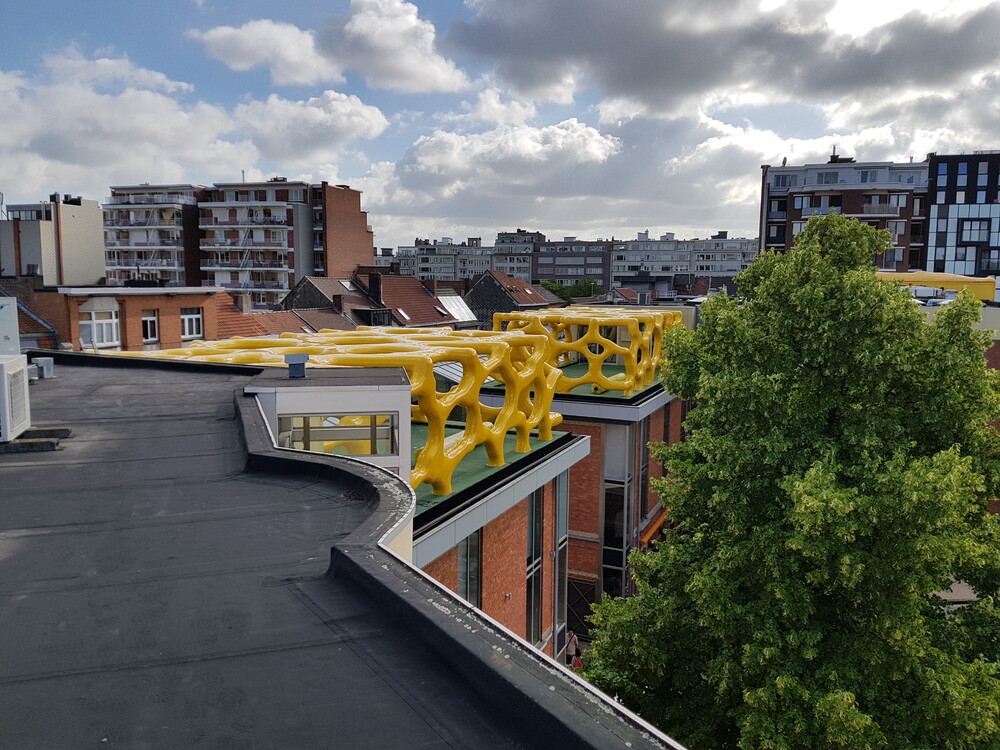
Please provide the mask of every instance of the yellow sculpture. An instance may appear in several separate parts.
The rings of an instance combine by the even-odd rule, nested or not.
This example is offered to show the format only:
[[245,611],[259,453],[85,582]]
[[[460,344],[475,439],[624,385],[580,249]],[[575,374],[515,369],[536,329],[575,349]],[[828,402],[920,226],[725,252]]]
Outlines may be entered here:
[[[187,348],[147,352],[122,352],[117,354],[284,367],[285,354],[308,353],[310,366],[403,367],[408,374],[415,403],[411,408],[411,420],[428,423],[427,443],[418,451],[410,479],[414,488],[425,482],[431,484],[435,495],[450,494],[452,473],[460,461],[480,444],[484,446],[490,467],[505,464],[504,441],[508,430],[516,431],[515,453],[530,452],[530,433],[536,429],[540,440],[552,440],[552,428],[562,421],[561,415],[550,411],[559,372],[549,361],[548,338],[521,332],[453,331],[446,329],[392,329],[363,327],[351,332],[324,330],[314,334],[286,333],[275,339],[252,339],[238,338],[209,342],[197,342]],[[437,390],[433,366],[446,361],[461,365],[461,381],[443,393]],[[480,402],[480,390],[489,378],[503,383],[503,404],[498,408]],[[464,431],[446,439],[446,424],[457,409],[464,409]]]
[[[647,387],[653,384],[662,353],[663,331],[683,323],[680,312],[645,308],[598,306],[574,306],[566,308],[494,314],[494,326],[497,331],[518,331],[545,336],[549,339],[551,362],[561,367],[586,360],[588,366],[585,372],[574,377],[563,371],[556,387],[557,393],[567,393],[579,385],[592,384],[594,394],[609,390],[622,391],[624,396],[631,396],[637,387]],[[605,365],[622,365],[626,371],[613,375],[605,371]]]
[[[610,307],[576,307],[495,315],[493,331],[455,331],[440,328],[408,329],[362,327],[354,331],[322,330],[315,334],[286,333],[276,338],[235,338],[210,342],[196,341],[186,348],[146,352],[116,352],[120,355],[285,367],[285,354],[308,353],[310,367],[403,367],[409,375],[412,393],[411,420],[428,424],[426,444],[416,453],[410,485],[430,484],[435,495],[451,494],[453,472],[462,459],[482,444],[491,467],[505,464],[504,438],[511,429],[516,433],[515,453],[528,453],[533,430],[543,442],[552,439],[552,429],[563,421],[560,414],[550,411],[554,395],[588,383],[596,394],[611,389],[630,397],[636,388],[652,386],[660,357],[664,329],[681,324],[681,313],[640,308]],[[462,370],[458,384],[439,392],[433,366],[443,363],[457,363]],[[322,447],[327,452],[361,453],[371,448],[347,441],[330,441]],[[490,390],[504,400],[499,408],[482,403],[479,391],[492,379],[504,387]],[[447,436],[446,427],[464,410],[464,429]],[[587,361],[587,372],[572,377],[561,368]],[[605,364],[625,366],[624,373],[602,373]]]

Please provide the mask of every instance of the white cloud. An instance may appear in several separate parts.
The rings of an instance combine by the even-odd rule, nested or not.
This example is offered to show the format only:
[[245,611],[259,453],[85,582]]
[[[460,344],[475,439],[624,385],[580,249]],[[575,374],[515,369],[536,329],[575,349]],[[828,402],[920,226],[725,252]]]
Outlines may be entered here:
[[436,49],[436,32],[433,24],[419,17],[416,5],[400,0],[352,0],[350,16],[344,23],[340,20],[329,25],[320,36],[322,49],[329,55],[343,55],[349,62],[349,66],[361,74],[369,87],[405,92],[450,92],[462,90],[468,86],[467,78],[454,62],[443,57]]
[[234,115],[239,126],[250,135],[265,158],[281,165],[296,166],[333,161],[349,142],[377,137],[388,127],[388,121],[378,108],[364,104],[358,97],[327,90],[321,96],[302,101],[291,101],[272,94],[266,101],[254,101],[237,106]]
[[70,47],[60,52],[44,56],[44,64],[53,80],[84,87],[119,88],[136,88],[162,92],[169,94],[190,92],[194,90],[192,84],[171,80],[162,73],[135,66],[127,57],[101,57],[94,59],[87,59],[76,47]]
[[439,117],[443,121],[482,123],[493,125],[520,125],[535,117],[536,111],[535,105],[513,99],[503,100],[503,92],[499,87],[492,86],[480,92],[474,104],[463,100],[461,107],[464,112],[460,114],[449,113]]
[[272,81],[279,85],[309,84],[344,81],[342,67],[330,53],[321,53],[317,48],[315,33],[290,24],[271,20],[258,20],[245,23],[242,27],[220,26],[207,31],[189,30],[188,35],[204,44],[209,54],[234,70],[245,71],[258,66],[266,66],[270,69]]

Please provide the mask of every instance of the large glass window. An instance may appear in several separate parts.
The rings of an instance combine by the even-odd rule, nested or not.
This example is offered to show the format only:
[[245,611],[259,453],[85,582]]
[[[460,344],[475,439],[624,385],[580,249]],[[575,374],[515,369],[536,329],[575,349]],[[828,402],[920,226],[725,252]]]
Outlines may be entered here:
[[398,412],[385,414],[280,415],[278,421],[278,445],[283,447],[316,452],[357,456],[389,456],[398,455]]
[[458,594],[475,607],[481,607],[481,541],[482,529],[479,529],[461,541],[458,546]]
[[119,315],[117,311],[94,312],[81,311],[79,317],[81,348],[106,348],[118,346],[120,342]]
[[989,229],[990,223],[988,219],[983,220],[968,220],[963,222],[961,234],[961,240],[965,242],[987,242],[989,239]]
[[542,576],[543,526],[543,512],[544,506],[542,489],[540,488],[527,497],[528,524],[527,531],[526,611],[526,640],[534,644],[539,644],[542,637],[542,596],[543,580]]
[[554,652],[558,660],[565,649],[567,614],[568,526],[569,486],[569,471],[564,471],[555,479],[556,499],[556,522],[555,545],[556,550],[555,581],[555,641]]

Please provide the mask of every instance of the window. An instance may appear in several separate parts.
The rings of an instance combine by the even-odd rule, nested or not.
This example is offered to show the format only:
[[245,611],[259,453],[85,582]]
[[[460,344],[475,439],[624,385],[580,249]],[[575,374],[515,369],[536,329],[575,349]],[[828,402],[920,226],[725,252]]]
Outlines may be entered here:
[[777,188],[796,186],[797,184],[797,175],[781,174],[774,176],[773,186]]
[[142,310],[142,334],[144,342],[156,342],[159,340],[158,333],[158,311],[154,309]]
[[904,193],[895,193],[889,195],[889,205],[898,207],[902,208],[906,207],[907,203],[907,195]]
[[398,414],[394,412],[386,414],[363,413],[323,415],[278,415],[279,447],[339,455],[364,456],[398,456]]
[[860,170],[859,174],[860,176],[860,182],[863,183],[876,182],[878,173],[877,170]]
[[558,656],[565,647],[567,612],[568,533],[569,475],[567,470],[555,478],[556,508],[555,541],[556,554],[555,579],[555,644],[554,653]]
[[543,543],[543,493],[541,487],[526,498],[527,504],[527,555],[526,586],[526,638],[530,643],[537,644],[541,641],[542,631],[542,598],[543,580],[542,575]]
[[956,191],[955,198],[955,202],[960,204],[965,202],[965,191],[961,190]]
[[203,331],[202,308],[181,308],[181,334],[182,340],[192,339],[197,338],[203,335]]
[[482,529],[478,529],[460,542],[458,546],[458,594],[469,603],[476,607],[481,607],[481,545]]
[[792,233],[794,237],[799,233],[805,228],[806,222],[792,222]]
[[963,223],[961,233],[961,240],[964,242],[988,242],[989,238],[989,227],[990,223],[988,219],[985,220],[967,220]]
[[939,163],[938,168],[938,176],[947,175],[948,171],[948,167],[947,163]]
[[886,223],[888,229],[893,236],[894,243],[899,244],[902,235],[905,234],[906,228],[906,221],[890,221]]
[[839,179],[839,173],[835,171],[830,172],[821,172],[817,174],[817,184],[837,184]]
[[92,312],[80,311],[79,317],[81,348],[106,348],[118,346],[120,342],[118,311]]
[[977,191],[976,196],[976,204],[984,204],[986,201],[986,195],[985,191]]
[[811,196],[795,196],[793,200],[793,207],[800,210],[810,208],[811,204]]

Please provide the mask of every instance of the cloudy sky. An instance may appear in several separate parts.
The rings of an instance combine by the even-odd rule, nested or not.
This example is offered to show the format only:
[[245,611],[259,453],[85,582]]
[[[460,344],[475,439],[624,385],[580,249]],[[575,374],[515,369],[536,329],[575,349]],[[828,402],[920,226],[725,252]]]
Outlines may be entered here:
[[522,227],[555,236],[632,238],[638,230],[700,238],[724,228],[733,236],[755,236],[761,163],[824,161],[832,147],[863,160],[922,160],[927,153],[1000,148],[1000,3],[971,0],[536,0],[173,0],[166,2],[50,0],[40,5],[10,3],[0,24],[0,189],[7,203],[34,202],[55,191],[103,200],[112,184],[175,182],[203,184],[276,176],[346,184],[361,190],[380,248],[412,243],[413,237],[480,236],[490,243],[497,232]]

